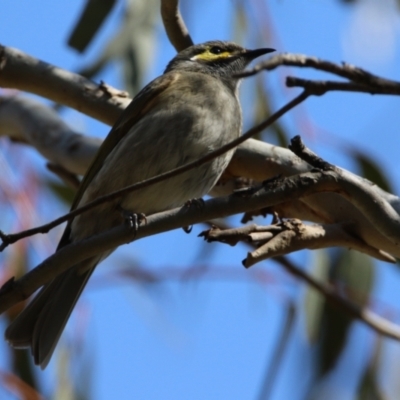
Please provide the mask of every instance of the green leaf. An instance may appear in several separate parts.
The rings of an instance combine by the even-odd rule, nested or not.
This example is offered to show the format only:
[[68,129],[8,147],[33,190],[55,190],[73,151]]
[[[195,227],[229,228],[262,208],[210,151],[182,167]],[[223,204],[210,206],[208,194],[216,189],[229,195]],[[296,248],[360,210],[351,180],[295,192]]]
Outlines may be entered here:
[[381,168],[376,162],[366,155],[360,152],[354,152],[353,156],[358,163],[361,171],[362,176],[363,176],[372,182],[376,184],[384,190],[393,194],[393,190],[388,180],[383,172]]
[[132,97],[140,90],[143,84],[143,80],[153,59],[155,53],[156,33],[156,27],[158,19],[158,0],[147,0],[143,1],[127,2],[124,12],[118,24],[118,29],[110,39],[104,45],[102,51],[94,61],[78,72],[82,75],[91,78],[100,73],[110,62],[117,61],[122,65],[124,73],[124,88],[129,92]]
[[379,383],[377,375],[381,366],[380,364],[383,342],[382,336],[376,336],[374,352],[373,356],[369,364],[365,370],[360,382],[357,395],[356,400],[386,400],[387,398],[379,387]]
[[378,387],[375,374],[373,374],[370,368],[366,368],[366,370],[361,380],[358,393],[356,399],[359,400],[385,400],[385,398]]
[[[342,293],[350,300],[362,307],[367,306],[374,279],[374,265],[370,257],[356,251],[341,250],[337,252],[337,256],[333,258],[331,268],[331,279],[334,281],[338,291]],[[319,373],[322,377],[334,367],[346,344],[348,335],[353,319],[344,310],[333,307],[326,302],[324,309],[324,313],[319,355]]]
[[[255,104],[253,121],[254,125],[259,124],[269,116],[271,115],[271,111],[270,100],[264,86],[264,84],[261,74],[255,80],[255,89],[256,99],[254,100]],[[270,143],[275,143],[280,146],[286,148],[288,145],[288,136],[285,132],[284,128],[280,122],[275,122],[268,128],[266,141]],[[254,138],[260,139],[262,134],[260,134]]]
[[[306,291],[305,304],[305,312],[307,336],[311,343],[317,342],[317,362],[318,368],[317,375],[319,379],[329,372],[335,365],[345,347],[349,330],[353,320],[344,310],[330,305],[321,294],[310,288]],[[367,305],[374,281],[374,265],[370,257],[356,251],[338,250],[328,252],[324,250],[315,252],[312,269],[312,276],[316,278],[321,282],[326,283],[332,280],[337,288],[338,292],[362,307]]]
[[[305,318],[307,337],[311,343],[315,343],[318,339],[320,335],[322,318],[325,305],[325,298],[321,294],[311,287],[308,287],[305,297]],[[324,283],[328,283],[330,265],[327,250],[316,250],[313,254],[313,257],[311,275],[320,282]]]
[[63,184],[57,183],[53,181],[47,181],[47,185],[52,192],[63,202],[67,204],[70,207],[75,196],[76,192],[75,190]]
[[233,41],[239,43],[243,43],[245,40],[245,36],[248,29],[248,19],[246,11],[242,3],[241,2],[237,2],[234,8],[234,20],[232,26],[234,28],[232,33],[233,37]]
[[370,293],[374,285],[375,265],[371,257],[354,250],[349,250],[347,251],[342,251],[334,268],[333,277],[336,281],[342,282],[345,288],[345,295],[351,300],[362,307],[367,306],[369,301]]
[[82,53],[90,43],[106,18],[109,14],[116,2],[116,0],[87,0],[85,7],[68,40],[68,45]]

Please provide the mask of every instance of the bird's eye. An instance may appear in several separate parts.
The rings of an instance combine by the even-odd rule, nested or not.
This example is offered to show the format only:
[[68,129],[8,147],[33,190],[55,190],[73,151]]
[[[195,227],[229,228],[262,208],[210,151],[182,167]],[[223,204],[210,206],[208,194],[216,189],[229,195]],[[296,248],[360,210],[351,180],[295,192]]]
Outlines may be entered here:
[[209,53],[215,54],[217,55],[222,53],[222,49],[221,48],[217,46],[213,46],[209,51],[211,52]]

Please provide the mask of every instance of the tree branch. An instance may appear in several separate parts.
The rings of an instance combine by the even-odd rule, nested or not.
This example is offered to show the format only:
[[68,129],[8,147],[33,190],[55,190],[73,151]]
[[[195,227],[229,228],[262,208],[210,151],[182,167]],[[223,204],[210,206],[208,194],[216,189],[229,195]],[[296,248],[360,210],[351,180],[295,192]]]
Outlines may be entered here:
[[[280,217],[301,219],[321,224],[344,223],[353,222],[349,233],[361,239],[370,246],[379,249],[396,256],[400,257],[400,250],[398,245],[387,237],[371,222],[369,213],[361,210],[351,200],[346,198],[333,189],[333,192],[325,193],[319,193],[300,198],[287,197],[286,201],[267,209],[258,210],[255,214],[261,214],[277,212]],[[241,145],[237,150],[227,170],[227,176],[232,180],[239,176],[245,176],[249,179],[258,182],[270,179],[278,175],[286,177],[312,170],[312,166],[308,164],[289,150],[266,143],[254,140],[249,140]],[[355,181],[360,188],[364,187],[371,191],[377,199],[381,199],[398,219],[400,212],[400,198],[384,191],[369,181],[346,170],[338,169],[351,181]],[[212,192],[221,195],[227,195],[232,185],[227,182],[222,186],[215,188]],[[384,224],[391,217],[387,216],[380,222]]]
[[268,127],[288,111],[296,106],[306,99],[310,95],[306,92],[303,92],[285,105],[260,124],[252,128],[243,135],[227,144],[211,152],[197,160],[143,181],[136,183],[109,194],[99,197],[95,200],[88,203],[58,218],[47,224],[21,232],[14,234],[7,235],[0,231],[0,237],[3,242],[0,247],[0,251],[4,250],[9,244],[14,243],[18,240],[39,233],[46,233],[53,228],[99,205],[121,197],[126,194],[149,186],[177,175],[204,164],[232,149],[236,147],[241,143]]
[[[297,266],[285,256],[277,256],[270,259],[284,267],[289,274],[306,283],[322,294],[328,303],[340,308],[344,312],[359,320],[367,325],[377,332],[385,336],[400,340],[400,327],[397,325],[383,318],[371,311],[362,308],[353,302],[337,293],[335,286],[320,282],[307,272]],[[217,223],[213,230],[217,236],[223,236],[223,232],[227,232],[226,237],[228,241],[220,240],[233,246],[239,241],[244,241],[242,242],[253,249],[255,246],[255,242],[247,240],[246,235],[256,232],[273,233],[281,229],[276,226],[271,226],[265,227],[254,225],[249,225],[239,229],[243,231],[243,236],[237,228],[232,228],[223,221]]]
[[19,50],[0,45],[0,86],[6,88],[20,89],[33,93],[75,109],[109,125],[113,125],[122,111],[131,101],[124,92],[111,92],[108,88],[87,79],[81,76],[39,60],[28,55]]
[[310,80],[290,76],[286,78],[286,83],[287,87],[298,87],[315,92],[322,95],[330,91],[336,91],[355,92],[373,94],[400,95],[400,84],[397,86],[392,85],[386,86],[382,86],[368,85],[360,83],[348,82],[334,81],[326,80],[322,81]]
[[26,143],[33,147],[48,160],[53,164],[61,167],[70,173],[82,175],[86,172],[89,164],[97,152],[102,140],[97,138],[85,136],[75,131],[66,124],[58,115],[54,110],[30,98],[19,96],[0,96],[0,135],[7,135],[11,140]]
[[179,0],[161,0],[161,14],[165,30],[170,41],[177,51],[178,52],[194,44],[191,38],[187,28],[179,11]]
[[[286,201],[287,197],[295,198],[306,197],[316,192],[336,189],[342,187],[341,177],[334,171],[326,172],[311,172],[269,183],[247,193],[234,194],[230,196],[206,201],[200,210],[196,207],[184,207],[152,215],[147,217],[147,223],[139,229],[138,233],[130,231],[127,226],[122,225],[87,239],[64,247],[55,253],[27,275],[16,282],[12,280],[6,284],[0,292],[0,313],[17,302],[25,299],[41,286],[72,266],[85,259],[97,254],[117,247],[122,244],[148,236],[185,226],[189,226],[201,222],[274,205]],[[362,198],[368,203],[373,203],[374,199],[367,191]],[[385,209],[381,209],[381,218],[388,218]],[[358,196],[357,190],[350,196]],[[361,201],[360,197],[356,201]],[[380,203],[375,207],[379,207]]]
[[324,60],[319,59],[315,57],[311,57],[300,54],[293,54],[283,53],[274,56],[258,64],[253,68],[238,75],[241,77],[246,77],[254,75],[263,70],[272,70],[280,66],[290,66],[310,68],[316,69],[336,75],[357,83],[366,85],[370,87],[374,86],[378,88],[383,88],[395,90],[399,90],[400,86],[400,82],[395,81],[380,77],[358,67],[345,63],[340,65]]
[[267,226],[249,225],[242,227],[223,230],[216,228],[212,228],[201,233],[207,242],[212,242],[216,241],[232,245],[236,245],[240,241],[244,241],[252,243],[257,247],[254,251],[250,252],[242,263],[247,268],[261,261],[274,257],[288,254],[299,250],[308,249],[316,249],[339,246],[360,251],[382,261],[396,263],[396,259],[384,252],[368,245],[363,241],[348,232],[346,224],[307,225],[296,219],[281,221],[280,223]]

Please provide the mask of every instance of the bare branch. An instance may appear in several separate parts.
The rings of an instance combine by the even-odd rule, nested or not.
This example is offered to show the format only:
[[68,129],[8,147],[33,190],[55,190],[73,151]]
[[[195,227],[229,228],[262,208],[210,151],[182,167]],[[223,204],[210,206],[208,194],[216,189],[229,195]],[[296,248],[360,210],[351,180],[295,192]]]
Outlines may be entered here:
[[[276,212],[282,217],[289,218],[295,218],[324,224],[353,222],[350,233],[358,237],[370,246],[379,249],[396,256],[400,257],[400,250],[398,245],[383,234],[371,221],[368,212],[361,211],[352,201],[336,192],[319,193],[300,198],[288,197],[286,201],[267,209],[262,209],[252,214],[262,214]],[[227,175],[233,177],[244,176],[257,182],[261,182],[277,175],[290,176],[311,170],[312,166],[308,164],[289,150],[263,142],[252,140],[248,140],[237,149],[227,171]],[[400,215],[400,201],[399,197],[386,192],[367,180],[348,171],[340,169],[342,173],[352,181],[356,181],[359,186],[375,193],[376,198],[384,200],[386,204],[396,216]],[[226,181],[224,186],[212,191],[222,195],[229,194],[230,183]],[[381,224],[391,219],[387,216],[382,219]]]
[[337,91],[356,92],[374,94],[400,95],[400,84],[397,86],[392,85],[386,86],[367,85],[358,83],[348,82],[332,81],[328,80],[322,81],[311,80],[288,76],[286,80],[287,87],[299,87],[313,92],[322,95],[330,91]]
[[191,38],[187,28],[179,11],[179,0],[161,0],[161,14],[164,26],[169,39],[171,43],[175,48],[178,52],[194,44]]
[[290,66],[311,68],[327,72],[347,79],[354,82],[370,86],[374,86],[380,88],[391,88],[394,90],[399,90],[400,86],[400,82],[395,81],[380,77],[362,69],[346,63],[340,65],[324,60],[319,59],[315,57],[311,57],[300,54],[293,54],[283,53],[272,57],[258,64],[253,68],[238,75],[241,77],[246,77],[254,75],[263,70],[272,70],[280,66]]
[[248,254],[242,265],[248,268],[257,263],[267,259],[305,249],[315,249],[339,246],[350,248],[357,250],[383,261],[396,263],[396,259],[388,254],[368,245],[360,239],[349,233],[345,224],[307,225],[296,219],[290,219],[277,224],[267,226],[249,225],[243,227],[225,230],[213,228],[200,234],[209,242],[216,241],[232,245],[236,245],[239,241],[245,241],[256,244],[257,248]]
[[346,227],[341,224],[319,225],[305,225],[299,220],[290,220],[282,222],[282,231],[276,234],[264,244],[255,250],[248,254],[246,258],[243,262],[244,266],[247,268],[263,260],[273,257],[287,254],[304,249],[318,249],[339,246],[360,251],[382,261],[396,263],[396,259],[388,254],[370,246],[361,240],[351,235],[346,231]]
[[[185,226],[189,226],[203,221],[221,218],[246,211],[274,205],[286,200],[288,196],[293,197],[307,196],[316,191],[330,189],[336,185],[341,186],[336,181],[338,177],[334,171],[302,174],[296,177],[287,178],[274,185],[266,185],[245,195],[241,194],[236,194],[226,197],[206,201],[200,210],[196,207],[184,207],[152,215],[147,217],[147,223],[141,227],[137,233],[130,231],[126,226],[122,225],[87,239],[64,247],[55,253],[27,275],[16,282],[23,282],[22,286],[11,281],[0,293],[0,312],[5,310],[17,301],[24,300],[40,287],[70,267],[85,259],[123,244],[148,236]],[[12,300],[7,300],[9,295]]]
[[59,177],[65,184],[71,188],[76,190],[79,188],[80,182],[78,178],[75,174],[72,174],[61,166],[56,164],[48,163],[46,165],[47,169]]
[[41,154],[54,165],[58,165],[62,168],[70,173],[83,175],[86,171],[90,162],[96,153],[101,143],[101,139],[81,135],[68,126],[58,115],[54,110],[30,98],[19,96],[0,96],[0,135],[7,135],[11,140],[26,143],[32,146]]
[[113,125],[119,116],[121,112],[129,103],[131,99],[127,98],[125,92],[118,92],[119,95],[106,90],[101,86],[79,75],[57,67],[34,58],[16,49],[5,47],[0,45],[0,86],[6,88],[13,88],[28,91],[73,108],[109,125]]
[[[337,182],[341,186],[336,189],[362,212],[376,228],[379,231],[396,245],[400,244],[400,217],[398,213],[389,202],[380,196],[379,191],[375,190],[376,185],[334,166],[330,165],[330,170],[338,174]],[[301,140],[300,136],[297,136],[291,140],[291,149],[298,156],[305,159],[305,161],[314,163],[316,162],[321,163],[321,159],[305,146]],[[315,158],[314,162],[310,159],[313,157]]]

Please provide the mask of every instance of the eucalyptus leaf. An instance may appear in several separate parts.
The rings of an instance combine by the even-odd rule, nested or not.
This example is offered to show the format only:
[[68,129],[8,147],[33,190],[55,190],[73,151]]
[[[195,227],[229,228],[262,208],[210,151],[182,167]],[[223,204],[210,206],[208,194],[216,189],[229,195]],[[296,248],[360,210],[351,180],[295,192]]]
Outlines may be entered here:
[[58,183],[53,181],[48,181],[47,184],[48,188],[55,194],[58,199],[67,204],[68,208],[71,205],[75,196],[76,191],[73,189],[63,184]]
[[375,374],[372,372],[370,368],[366,368],[365,372],[362,377],[357,395],[356,400],[386,400],[386,397],[381,392],[379,387],[378,387]]
[[[337,250],[336,255],[332,258],[331,271],[331,278],[335,284],[339,292],[350,300],[362,307],[367,306],[374,281],[374,263],[370,257],[357,251]],[[345,347],[350,328],[352,324],[353,320],[345,311],[332,306],[326,302],[324,309],[324,313],[318,363],[319,366],[318,375],[323,376],[333,368]]]
[[98,74],[110,63],[116,61],[122,65],[124,82],[124,89],[128,91],[132,97],[139,91],[143,84],[144,77],[154,57],[156,25],[159,20],[158,13],[157,0],[127,0],[125,10],[119,24],[119,28],[116,32],[103,47],[102,53],[90,64],[78,71],[81,75],[91,78]]
[[[325,303],[325,298],[318,292],[314,289],[308,286],[305,297],[305,318],[307,337],[311,343],[315,343],[319,337],[321,328],[321,324]],[[328,254],[326,250],[317,250],[313,253],[312,258],[311,275],[321,283],[328,283],[329,277],[329,270],[330,266]]]
[[380,165],[371,158],[364,154],[360,152],[354,152],[353,155],[359,166],[362,176],[363,176],[383,189],[388,192],[393,193],[393,189],[389,181],[382,170]]
[[[324,297],[313,289],[309,288],[306,293],[305,300],[305,315],[307,336],[311,343],[317,343],[317,363],[318,367],[317,374],[318,378],[325,376],[335,365],[345,347],[349,330],[353,320],[344,310],[334,307],[326,301]],[[326,250],[315,252],[312,267],[312,275],[321,282],[326,283],[332,281],[340,294],[362,307],[367,306],[374,281],[374,265],[371,258],[360,252],[344,250],[331,250],[330,254]]]
[[68,45],[82,53],[86,49],[113,8],[116,3],[116,0],[87,0],[86,4],[81,15],[72,31],[68,40]]

